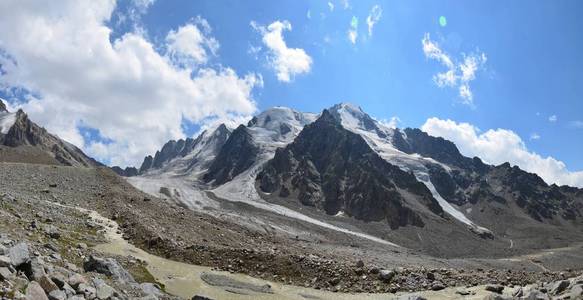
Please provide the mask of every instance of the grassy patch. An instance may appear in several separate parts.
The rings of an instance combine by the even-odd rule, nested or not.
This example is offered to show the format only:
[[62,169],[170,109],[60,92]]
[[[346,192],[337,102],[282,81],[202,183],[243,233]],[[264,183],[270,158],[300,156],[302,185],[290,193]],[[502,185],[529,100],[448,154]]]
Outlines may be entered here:
[[128,271],[134,278],[138,283],[153,283],[159,285],[163,292],[164,290],[165,292],[165,287],[163,283],[158,282],[154,276],[149,272],[146,266],[140,263],[137,263],[130,266],[125,266]]

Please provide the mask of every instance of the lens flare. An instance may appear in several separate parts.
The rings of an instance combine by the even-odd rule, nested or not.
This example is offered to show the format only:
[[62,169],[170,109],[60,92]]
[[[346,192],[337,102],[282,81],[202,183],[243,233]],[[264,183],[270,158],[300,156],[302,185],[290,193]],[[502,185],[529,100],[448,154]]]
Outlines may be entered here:
[[447,20],[445,16],[440,16],[439,18],[439,22],[440,26],[445,27],[447,24]]

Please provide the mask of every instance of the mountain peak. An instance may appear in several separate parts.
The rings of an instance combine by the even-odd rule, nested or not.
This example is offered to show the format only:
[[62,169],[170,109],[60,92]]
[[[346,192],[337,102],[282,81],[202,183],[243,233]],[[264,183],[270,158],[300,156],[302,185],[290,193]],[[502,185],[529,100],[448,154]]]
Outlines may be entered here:
[[8,112],[6,105],[4,103],[5,100],[1,98],[0,99],[0,113],[3,112]]

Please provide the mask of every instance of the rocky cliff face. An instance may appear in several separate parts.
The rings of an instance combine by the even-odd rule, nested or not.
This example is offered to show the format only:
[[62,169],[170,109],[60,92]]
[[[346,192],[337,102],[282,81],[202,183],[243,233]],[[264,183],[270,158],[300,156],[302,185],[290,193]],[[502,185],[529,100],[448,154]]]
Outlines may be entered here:
[[433,159],[448,166],[450,171],[439,165],[429,165],[430,178],[440,195],[449,201],[457,205],[463,205],[467,203],[475,204],[479,202],[488,203],[499,203],[503,205],[514,203],[532,218],[540,222],[549,221],[556,219],[573,220],[582,216],[581,204],[583,200],[581,190],[576,188],[562,187],[547,184],[537,175],[523,171],[517,166],[513,167],[508,163],[497,166],[486,165],[478,157],[470,158],[464,157],[453,143],[442,138],[432,137],[418,129],[407,128],[402,133],[393,137],[400,150],[407,153],[416,153]]
[[129,173],[125,172],[117,173],[123,176],[134,176],[151,172],[163,172],[187,173],[194,167],[201,168],[207,168],[229,137],[231,132],[223,123],[216,128],[217,129],[204,131],[196,139],[190,138],[177,140],[171,140],[164,145],[161,150],[157,151],[153,157],[150,155],[146,156],[142,164],[135,175],[130,167]]
[[268,193],[277,193],[282,197],[296,197],[302,204],[316,207],[332,215],[342,212],[357,219],[368,221],[386,221],[392,229],[407,225],[423,226],[423,221],[417,212],[410,207],[410,202],[417,201],[437,215],[443,214],[442,209],[432,196],[429,190],[413,176],[386,162],[375,153],[360,136],[344,129],[329,111],[325,110],[317,121],[307,126],[292,143],[276,152],[274,159],[269,162],[258,176],[259,185],[261,190]]
[[220,185],[232,179],[247,169],[254,164],[258,157],[259,149],[253,140],[253,137],[245,126],[241,125],[236,129],[235,129],[229,138],[225,143],[216,157],[210,166],[207,173],[203,177],[204,182]]
[[73,145],[66,142],[51,134],[45,129],[32,122],[21,109],[15,115],[14,122],[5,134],[0,133],[0,142],[5,146],[16,148],[16,147],[27,146],[39,149],[54,157],[60,163],[68,166],[89,167],[101,166],[101,164],[86,155],[79,149]]

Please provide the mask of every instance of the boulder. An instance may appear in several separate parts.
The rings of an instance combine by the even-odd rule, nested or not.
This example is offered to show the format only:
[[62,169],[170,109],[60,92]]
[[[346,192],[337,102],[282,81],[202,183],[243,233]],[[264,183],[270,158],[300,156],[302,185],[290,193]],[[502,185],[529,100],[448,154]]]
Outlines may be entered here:
[[139,285],[141,289],[146,295],[152,295],[159,296],[163,295],[159,288],[155,284],[151,283],[143,283]]
[[30,255],[28,245],[25,243],[19,243],[9,249],[8,252],[11,262],[13,266],[17,267],[30,261]]
[[385,282],[390,282],[396,274],[396,272],[392,270],[388,270],[384,269],[379,271],[379,279]]
[[570,299],[578,299],[583,298],[583,284],[579,284],[572,286],[569,293],[570,297]]
[[26,297],[27,300],[48,300],[48,298],[45,292],[41,286],[37,282],[33,281],[28,284],[28,285],[25,291]]
[[80,284],[86,284],[87,282],[86,278],[83,276],[79,274],[75,273],[68,278],[68,284],[72,287],[76,289]]
[[499,294],[503,294],[502,293],[504,289],[504,286],[500,285],[487,285],[485,288],[485,290],[495,293]]
[[442,283],[438,281],[437,281],[432,284],[431,288],[433,291],[437,291],[445,289],[445,285]]
[[96,278],[95,277],[92,281],[96,289],[96,295],[97,299],[104,300],[112,298],[116,292],[112,287],[106,284],[103,280]]
[[60,290],[54,290],[48,294],[48,299],[51,300],[63,300],[67,299],[67,296],[65,292]]
[[523,297],[520,299],[529,300],[548,300],[550,299],[548,295],[540,291],[535,289],[532,289],[525,292]]
[[568,280],[562,280],[554,283],[552,288],[551,290],[551,294],[556,295],[560,294],[568,288],[570,284],[570,281]]
[[48,294],[53,291],[58,290],[59,290],[59,287],[46,275],[42,275],[38,280],[38,282],[46,293]]
[[0,267],[10,267],[12,265],[12,261],[11,261],[10,257],[2,255],[0,255]]
[[44,264],[39,258],[36,257],[31,259],[28,263],[24,265],[24,271],[27,276],[30,280],[34,280],[38,281],[41,277],[45,275],[45,271]]
[[77,289],[77,293],[80,294],[84,295],[86,299],[92,299],[96,298],[96,292],[97,292],[95,288],[87,284],[83,283],[82,283],[78,285]]
[[8,280],[14,276],[10,270],[9,268],[5,267],[0,267],[0,280]]
[[103,274],[123,283],[135,283],[134,278],[115,260],[111,258],[101,258],[91,255],[84,263],[83,267],[86,272],[95,272]]

